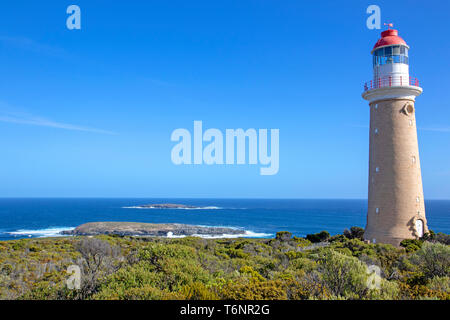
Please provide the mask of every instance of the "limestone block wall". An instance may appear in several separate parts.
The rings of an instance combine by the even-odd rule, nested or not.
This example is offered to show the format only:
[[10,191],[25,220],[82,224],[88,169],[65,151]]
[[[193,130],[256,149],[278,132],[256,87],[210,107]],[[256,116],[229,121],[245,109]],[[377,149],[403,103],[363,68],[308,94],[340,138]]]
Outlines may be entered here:
[[428,232],[425,210],[415,116],[415,100],[403,99],[389,99],[370,103],[370,134],[368,208],[366,231],[364,236],[366,240],[373,242],[389,243],[398,246],[403,239],[414,239],[419,237],[421,233]]

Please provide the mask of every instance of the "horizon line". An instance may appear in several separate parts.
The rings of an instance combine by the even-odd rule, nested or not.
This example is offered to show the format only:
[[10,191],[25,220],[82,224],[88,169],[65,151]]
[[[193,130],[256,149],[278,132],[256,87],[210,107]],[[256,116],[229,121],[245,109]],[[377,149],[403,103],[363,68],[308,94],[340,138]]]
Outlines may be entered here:
[[[113,196],[110,197],[106,196],[58,196],[54,197],[48,196],[14,196],[6,197],[0,196],[0,200],[3,199],[175,199],[186,200],[190,199],[201,200],[362,200],[367,201],[367,198],[305,198],[279,198],[257,197],[127,197],[119,196],[121,197]],[[423,199],[426,201],[450,201],[450,199],[436,198]]]

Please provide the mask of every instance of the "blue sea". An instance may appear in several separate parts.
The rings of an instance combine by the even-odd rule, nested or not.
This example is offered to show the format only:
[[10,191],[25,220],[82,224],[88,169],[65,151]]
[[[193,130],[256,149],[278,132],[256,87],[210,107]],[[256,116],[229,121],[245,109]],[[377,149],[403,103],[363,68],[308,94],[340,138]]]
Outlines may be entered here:
[[[365,227],[367,200],[327,200],[285,199],[281,200],[269,199],[167,199],[75,198],[56,199],[38,198],[21,199],[17,198],[1,198],[0,203],[0,240],[6,240],[37,237],[50,237],[59,236],[62,230],[69,230],[83,223],[103,221],[119,221],[161,223],[179,223],[206,226],[222,226],[244,229],[247,237],[273,237],[277,231],[289,231],[298,237],[326,230],[333,234],[341,233],[346,228],[353,226]],[[450,200],[432,200],[426,202],[426,211],[429,228],[436,232],[450,233]],[[139,209],[134,206],[154,203],[172,203],[192,205],[202,209]]]

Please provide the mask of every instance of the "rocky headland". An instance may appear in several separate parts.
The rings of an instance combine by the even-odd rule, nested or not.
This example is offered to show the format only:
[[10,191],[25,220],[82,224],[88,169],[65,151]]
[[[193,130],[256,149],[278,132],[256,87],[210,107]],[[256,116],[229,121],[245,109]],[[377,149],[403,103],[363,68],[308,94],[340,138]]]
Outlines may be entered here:
[[244,235],[246,231],[237,229],[222,227],[207,227],[173,223],[165,224],[139,223],[140,222],[91,222],[79,226],[72,230],[63,231],[62,234],[68,235],[85,236],[99,235],[101,234],[127,236],[181,236],[204,235],[218,236],[225,235]]

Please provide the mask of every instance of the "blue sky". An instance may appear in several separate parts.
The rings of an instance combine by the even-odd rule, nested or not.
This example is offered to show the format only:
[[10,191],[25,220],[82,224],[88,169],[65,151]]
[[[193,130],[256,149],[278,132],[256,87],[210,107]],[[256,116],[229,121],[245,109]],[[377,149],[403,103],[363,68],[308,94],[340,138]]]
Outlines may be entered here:
[[[418,77],[425,93],[417,99],[416,110],[425,199],[450,199],[450,103],[446,95],[450,92],[449,69],[450,46],[448,41],[450,10],[449,1],[256,1],[10,1],[0,6],[0,197],[221,197],[296,198],[367,198],[369,107],[361,97],[364,82],[371,78],[371,50],[381,30],[367,30],[367,5],[376,4],[381,7],[382,22],[392,22],[410,46],[411,75]],[[276,176],[260,176],[259,165],[174,166],[170,157],[172,146],[170,135],[175,128],[188,128],[192,133],[194,120],[202,120],[204,128],[244,128],[278,128],[280,132],[280,170]],[[82,12],[82,30],[66,29],[66,7],[71,4],[79,5]]]

